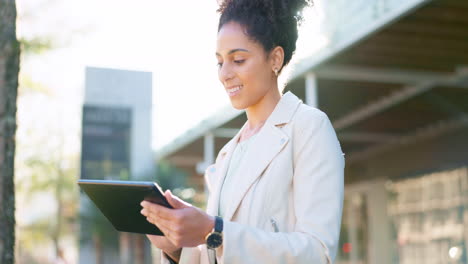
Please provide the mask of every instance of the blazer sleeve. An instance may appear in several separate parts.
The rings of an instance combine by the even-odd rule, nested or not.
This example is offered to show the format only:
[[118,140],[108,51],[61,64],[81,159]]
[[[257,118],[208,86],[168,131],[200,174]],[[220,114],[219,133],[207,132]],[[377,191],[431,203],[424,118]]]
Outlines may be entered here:
[[328,118],[324,113],[320,112],[318,123],[315,115],[316,126],[304,125],[299,133],[293,133],[294,149],[293,199],[296,222],[293,232],[270,232],[234,222],[225,221],[223,246],[216,252],[222,263],[333,263],[337,250],[340,230],[343,201],[344,177],[344,158],[334,130]]
[[[179,264],[200,264],[200,257],[201,251],[200,247],[193,247],[191,248],[182,248],[180,259],[178,263]],[[171,264],[175,263],[166,256],[162,251],[163,250],[159,250],[160,258],[160,263],[163,264]]]

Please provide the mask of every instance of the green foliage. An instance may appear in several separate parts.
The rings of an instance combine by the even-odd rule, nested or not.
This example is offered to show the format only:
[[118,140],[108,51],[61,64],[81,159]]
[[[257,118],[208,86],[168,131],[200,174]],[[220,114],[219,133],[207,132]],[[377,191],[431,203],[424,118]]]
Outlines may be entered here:
[[[32,156],[23,164],[30,173],[28,179],[24,181],[18,181],[16,186],[23,199],[27,201],[33,201],[36,196],[42,194],[52,196],[57,203],[54,205],[43,204],[47,207],[54,206],[57,208],[53,215],[45,214],[26,225],[20,227],[19,237],[18,237],[20,244],[27,249],[33,249],[35,244],[39,241],[50,242],[66,235],[71,235],[76,228],[76,218],[78,206],[77,201],[78,200],[76,182],[77,166],[66,167],[60,164],[66,159],[77,160],[73,157],[68,157],[57,158],[38,156]],[[35,242],[29,245],[30,241]]]
[[188,174],[172,166],[166,162],[162,161],[158,164],[156,173],[157,177],[157,181],[161,188],[164,190],[168,189],[173,190],[177,188],[183,188],[187,187],[187,182]]
[[186,172],[175,167],[164,161],[160,161],[157,167],[157,175],[156,180],[163,190],[170,189],[174,195],[193,205],[201,208],[204,207],[204,203],[196,200],[195,198],[196,194],[196,190],[188,183],[189,176]]
[[26,94],[24,93],[32,92],[36,92],[41,93],[47,95],[52,95],[52,91],[47,87],[41,83],[35,81],[28,75],[24,73],[21,73],[19,77],[19,94],[20,96]]
[[[63,249],[62,240],[66,238],[74,237],[77,229],[78,195],[76,181],[78,170],[78,155],[67,155],[63,153],[64,144],[62,139],[55,144],[50,143],[51,138],[61,138],[58,131],[50,131],[47,138],[37,137],[33,130],[27,137],[19,136],[18,152],[16,168],[18,176],[16,180],[16,188],[18,195],[18,206],[24,213],[25,219],[21,219],[18,228],[19,259],[23,261],[28,257],[33,258],[38,257],[37,244],[52,246],[57,251]],[[41,197],[47,197],[46,201],[38,205],[45,209],[40,215],[25,213],[38,206],[36,200]]]
[[36,37],[32,39],[27,39],[23,38],[19,40],[21,47],[22,52],[26,55],[36,54],[40,54],[45,52],[54,48],[53,43],[53,41],[49,38],[40,37]]
[[118,241],[118,232],[114,229],[110,223],[101,212],[91,201],[87,196],[83,195],[81,197],[80,211],[79,215],[80,221],[81,227],[80,225],[81,232],[80,239],[80,243],[91,241],[97,237],[99,237],[103,245],[112,247],[116,248],[118,245],[111,246]]

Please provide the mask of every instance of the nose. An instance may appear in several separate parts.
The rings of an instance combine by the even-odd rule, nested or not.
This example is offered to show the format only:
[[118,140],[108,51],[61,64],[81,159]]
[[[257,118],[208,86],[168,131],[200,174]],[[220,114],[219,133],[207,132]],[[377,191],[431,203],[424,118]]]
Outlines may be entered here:
[[218,71],[218,76],[220,81],[224,84],[228,81],[232,79],[234,77],[234,73],[231,66],[227,63],[225,63],[221,65]]

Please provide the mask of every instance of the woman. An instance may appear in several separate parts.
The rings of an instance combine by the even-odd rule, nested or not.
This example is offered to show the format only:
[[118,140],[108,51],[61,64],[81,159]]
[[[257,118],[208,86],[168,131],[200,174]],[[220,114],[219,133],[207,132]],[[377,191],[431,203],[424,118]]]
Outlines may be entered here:
[[337,251],[342,209],[344,159],[336,135],[328,118],[323,112],[302,103],[296,96],[289,92],[282,96],[278,88],[277,78],[283,68],[291,60],[297,38],[297,25],[300,18],[299,11],[308,3],[304,0],[229,0],[222,3],[219,10],[221,14],[218,30],[216,55],[219,67],[218,75],[235,109],[245,109],[248,120],[237,135],[218,154],[215,163],[206,170],[205,178],[210,193],[206,212],[187,204],[167,191],[164,195],[175,209],[170,209],[142,201],[142,214],[146,216],[148,221],[158,226],[165,233],[164,237],[148,236],[152,243],[163,251],[163,263],[274,263],[332,263]]

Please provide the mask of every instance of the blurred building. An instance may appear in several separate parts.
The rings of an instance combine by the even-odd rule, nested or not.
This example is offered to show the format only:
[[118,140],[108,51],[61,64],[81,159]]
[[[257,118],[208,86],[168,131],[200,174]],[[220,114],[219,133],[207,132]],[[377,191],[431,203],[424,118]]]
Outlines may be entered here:
[[[346,158],[345,201],[338,263],[413,263],[468,263],[468,173],[466,169],[468,162],[468,0],[360,0],[352,1],[323,1],[326,16],[325,29],[329,45],[311,57],[296,64],[286,90],[292,91],[307,103],[317,107],[327,113],[336,130]],[[215,160],[216,154],[240,128],[246,120],[245,114],[234,110],[229,106],[185,133],[156,153],[156,161],[165,161],[190,173],[191,184],[200,192],[204,191],[203,170]]]
[[[81,166],[81,179],[133,180],[147,180],[152,178],[155,172],[151,146],[152,94],[152,76],[151,72],[145,72],[103,68],[87,67],[86,72],[85,98],[83,108]],[[149,242],[144,235],[119,232],[112,227],[109,222],[85,194],[81,194],[80,199],[80,210],[79,263],[114,264],[126,264],[130,263],[143,264],[151,262]]]

